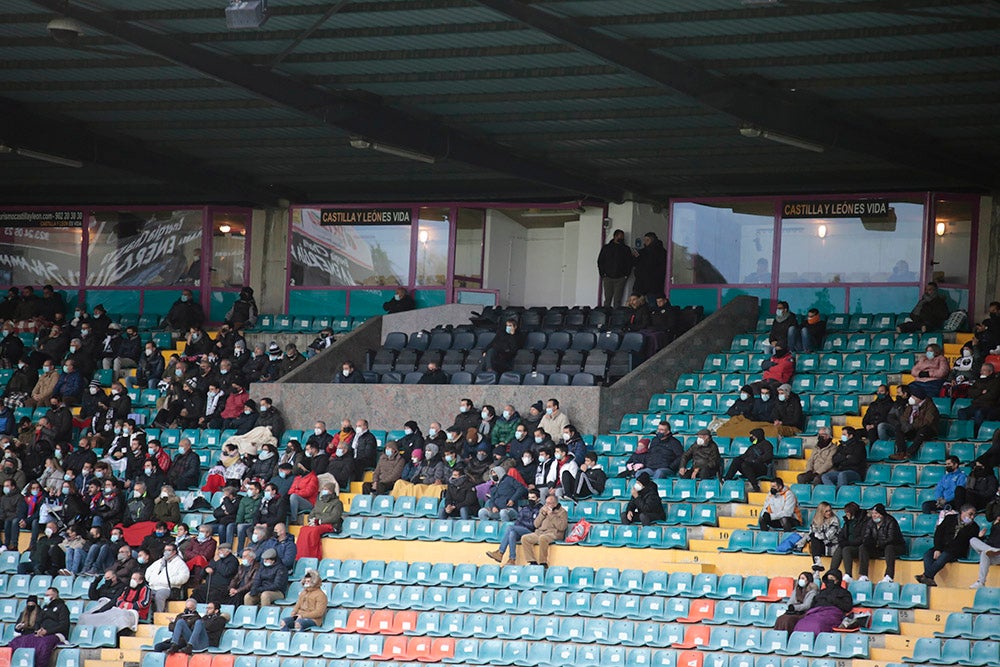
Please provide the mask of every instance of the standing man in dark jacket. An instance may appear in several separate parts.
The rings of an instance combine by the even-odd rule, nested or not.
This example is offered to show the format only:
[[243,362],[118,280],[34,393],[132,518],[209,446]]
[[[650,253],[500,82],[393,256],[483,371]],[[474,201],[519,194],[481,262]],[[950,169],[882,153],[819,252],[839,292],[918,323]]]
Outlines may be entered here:
[[600,251],[597,262],[599,273],[602,280],[604,295],[603,306],[608,307],[617,307],[621,305],[625,287],[632,269],[633,258],[629,248],[624,241],[625,237],[624,230],[616,229],[613,233],[612,238]]
[[641,249],[632,249],[635,268],[635,278],[632,292],[646,296],[648,301],[654,300],[657,295],[664,293],[666,276],[666,258],[667,254],[663,244],[654,232],[649,232],[644,235]]
[[644,525],[650,525],[655,522],[664,520],[666,516],[663,505],[658,493],[658,488],[648,473],[642,472],[639,476],[633,486],[630,499],[622,518],[624,524],[640,523]]
[[833,468],[822,475],[821,479],[823,484],[840,487],[854,484],[864,480],[867,467],[867,450],[859,433],[852,427],[846,426],[842,428],[841,440],[834,453],[832,461]]
[[200,329],[205,319],[205,315],[201,305],[194,301],[193,292],[189,289],[183,289],[180,298],[174,302],[162,323],[164,327],[186,334],[191,328]]
[[947,564],[967,555],[970,544],[970,540],[978,535],[980,528],[975,522],[976,508],[971,505],[963,505],[959,513],[946,516],[937,527],[934,534],[934,546],[923,555],[924,573],[916,576],[917,581],[928,586],[936,586],[935,576]]
[[725,480],[733,480],[738,472],[743,475],[750,483],[754,491],[760,492],[758,478],[765,476],[774,458],[774,446],[765,437],[764,431],[758,427],[749,431],[751,446],[742,454],[734,458],[725,476]]
[[365,471],[375,467],[377,456],[377,440],[369,430],[369,422],[364,419],[357,419],[355,427],[355,434],[351,444],[354,459],[353,470],[353,481],[362,481]]

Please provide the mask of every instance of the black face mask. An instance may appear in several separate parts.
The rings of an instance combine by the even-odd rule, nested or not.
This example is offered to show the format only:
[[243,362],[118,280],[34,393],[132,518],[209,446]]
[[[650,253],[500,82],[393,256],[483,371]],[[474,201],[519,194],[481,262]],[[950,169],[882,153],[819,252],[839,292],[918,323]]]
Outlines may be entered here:
[[770,494],[773,495],[777,495],[779,494],[779,490],[775,487],[772,487],[770,490]]

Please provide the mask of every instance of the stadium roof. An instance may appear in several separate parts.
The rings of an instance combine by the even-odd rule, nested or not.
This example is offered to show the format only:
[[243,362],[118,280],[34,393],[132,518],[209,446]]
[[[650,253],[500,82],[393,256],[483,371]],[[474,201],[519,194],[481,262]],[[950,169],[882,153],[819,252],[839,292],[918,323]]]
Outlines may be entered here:
[[[0,154],[0,203],[276,202],[361,201],[636,199],[661,203],[671,196],[939,189],[990,190],[1000,183],[1000,1],[979,0],[270,0],[270,18],[261,29],[227,30],[222,0],[4,0],[0,9],[0,128]],[[77,20],[84,33],[70,44],[58,43],[45,28],[59,14]],[[16,154],[17,148],[84,162],[83,168],[60,166]],[[352,146],[375,145],[417,153],[421,161]],[[793,140],[798,146],[768,140],[764,135]]]

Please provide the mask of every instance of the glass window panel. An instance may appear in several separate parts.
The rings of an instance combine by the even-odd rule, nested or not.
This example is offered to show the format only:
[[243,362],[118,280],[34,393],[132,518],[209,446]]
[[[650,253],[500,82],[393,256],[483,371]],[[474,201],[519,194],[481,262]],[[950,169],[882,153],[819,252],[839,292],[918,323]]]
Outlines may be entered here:
[[305,208],[292,211],[291,284],[301,286],[363,286],[404,285],[408,283],[409,272],[411,225],[320,225],[320,209]]
[[457,214],[456,231],[455,266],[454,272],[456,277],[455,287],[482,287],[482,270],[484,239],[484,229],[485,211],[481,209],[459,209]]
[[838,218],[785,219],[782,223],[781,257],[779,283],[820,283],[914,282],[919,281],[923,223],[923,204],[897,201],[890,203],[890,217],[877,219]]
[[773,201],[734,201],[730,202],[702,203],[685,202],[674,204],[672,219],[672,284],[763,284],[771,282],[771,263],[774,230]]
[[447,278],[450,226],[450,208],[420,208],[417,235],[417,273],[416,284],[422,286],[443,286],[447,284]]
[[211,283],[213,287],[242,287],[243,283],[245,262],[248,250],[246,242],[246,235],[248,223],[247,216],[243,214],[218,212],[213,214]]
[[32,285],[45,284],[75,286],[79,284],[80,276],[82,229],[69,228],[2,227],[0,231],[0,285]]
[[972,217],[974,212],[973,202],[966,200],[956,200],[938,199],[935,203],[934,248],[933,279],[941,283],[958,284],[968,284],[970,278]]
[[200,281],[200,257],[202,238],[203,209],[188,210],[132,211],[128,210],[97,212],[90,216],[87,284],[93,286],[125,286],[198,285]]

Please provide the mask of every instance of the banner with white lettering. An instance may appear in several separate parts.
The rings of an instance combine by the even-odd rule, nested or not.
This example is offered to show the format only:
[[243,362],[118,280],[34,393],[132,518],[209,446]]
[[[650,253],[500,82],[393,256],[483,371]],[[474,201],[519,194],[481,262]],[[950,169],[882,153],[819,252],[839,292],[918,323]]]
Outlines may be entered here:
[[170,211],[124,211],[95,213],[90,220],[90,243],[88,255],[87,283],[94,286],[122,286],[195,285],[199,281],[203,215],[201,209]]

